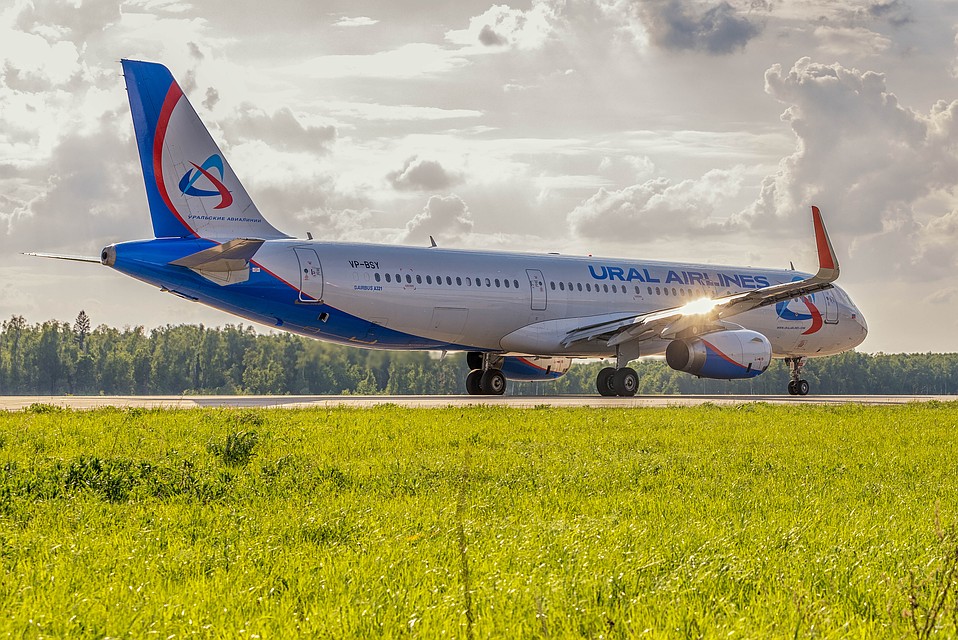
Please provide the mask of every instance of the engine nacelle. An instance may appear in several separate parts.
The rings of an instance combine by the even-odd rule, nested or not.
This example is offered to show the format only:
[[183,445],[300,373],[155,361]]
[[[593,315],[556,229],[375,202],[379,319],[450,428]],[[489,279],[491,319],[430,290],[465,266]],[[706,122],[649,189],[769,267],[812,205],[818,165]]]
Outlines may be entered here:
[[564,357],[516,356],[505,356],[502,361],[501,370],[508,379],[519,381],[543,381],[554,380],[565,374],[571,366],[572,359]]
[[666,362],[671,368],[705,378],[720,379],[743,379],[758,376],[767,369],[771,361],[772,348],[768,339],[762,334],[754,331],[741,329],[714,332],[698,338],[673,340],[666,349]]

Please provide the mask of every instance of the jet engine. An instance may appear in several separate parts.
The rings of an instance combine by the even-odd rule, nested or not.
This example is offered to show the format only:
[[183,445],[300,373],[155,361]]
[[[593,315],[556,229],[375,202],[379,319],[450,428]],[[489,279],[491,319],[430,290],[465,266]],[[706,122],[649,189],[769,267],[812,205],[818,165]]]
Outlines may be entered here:
[[571,366],[572,358],[558,357],[516,356],[505,356],[502,361],[501,370],[508,379],[519,381],[545,381],[557,379],[566,373]]
[[691,339],[675,339],[666,348],[666,362],[671,368],[705,378],[720,379],[742,379],[754,377],[764,372],[770,364],[772,351],[770,341],[762,334],[748,329],[719,331]]

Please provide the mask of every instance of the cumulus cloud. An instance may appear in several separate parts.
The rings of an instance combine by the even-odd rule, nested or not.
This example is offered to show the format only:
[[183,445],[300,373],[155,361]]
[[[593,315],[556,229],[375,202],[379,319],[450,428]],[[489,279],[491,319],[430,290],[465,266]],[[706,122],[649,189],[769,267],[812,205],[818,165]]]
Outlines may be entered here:
[[430,197],[422,212],[407,223],[402,241],[413,243],[424,243],[428,241],[429,236],[449,241],[459,240],[465,235],[471,233],[474,223],[471,213],[465,202],[456,195],[440,196],[436,195]]
[[670,50],[695,50],[717,55],[729,54],[742,49],[763,30],[761,26],[726,2],[717,3],[702,11],[696,10],[688,0],[670,0],[663,2],[655,1],[642,4],[641,9],[651,41],[658,46]]
[[[270,145],[286,150],[298,150],[325,154],[336,137],[336,130],[334,126],[312,126],[302,124],[290,109],[284,107],[271,114],[248,103],[243,103],[233,115],[222,123],[223,130],[229,140],[236,141],[260,139]],[[213,95],[208,91],[204,106],[212,99],[213,105],[219,95],[213,90]]]
[[[787,72],[777,64],[766,72],[766,92],[788,106],[781,118],[790,125],[796,137],[796,151],[782,160],[776,173],[765,178],[758,201],[738,220],[754,227],[794,231],[795,212],[817,203],[827,211],[831,231],[847,234],[860,260],[874,262],[875,274],[896,270],[909,277],[946,272],[956,266],[953,248],[944,249],[940,239],[958,240],[958,220],[955,215],[921,211],[923,201],[935,195],[950,199],[958,164],[958,101],[936,103],[927,115],[900,105],[896,96],[887,90],[884,74],[844,67],[840,64],[824,65],[803,57]],[[890,254],[901,258],[892,263]]]
[[420,190],[431,191],[445,189],[461,181],[461,176],[447,171],[439,162],[420,158],[416,156],[408,157],[401,169],[388,173],[386,178],[396,190]]
[[509,47],[522,50],[540,49],[554,34],[558,18],[557,12],[551,3],[538,1],[527,11],[512,8],[507,5],[494,5],[482,14],[471,19],[468,27],[463,30],[454,30],[446,33],[446,40],[461,45],[471,45],[477,42],[486,47]]
[[680,236],[703,231],[719,231],[724,221],[717,217],[724,212],[718,210],[721,203],[740,192],[745,172],[739,167],[732,170],[712,170],[697,180],[686,180],[676,184],[665,178],[657,178],[619,190],[600,189],[597,193],[576,207],[568,216],[573,232],[584,237],[603,239],[616,239],[624,233],[641,230],[643,234],[654,234],[661,237]]

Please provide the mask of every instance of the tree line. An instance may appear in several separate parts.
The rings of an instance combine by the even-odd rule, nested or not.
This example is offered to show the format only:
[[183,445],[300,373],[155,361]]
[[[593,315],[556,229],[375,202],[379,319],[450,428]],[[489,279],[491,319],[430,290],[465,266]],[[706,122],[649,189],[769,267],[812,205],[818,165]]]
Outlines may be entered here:
[[[464,355],[368,350],[326,343],[286,333],[258,334],[252,326],[169,325],[148,331],[141,327],[116,328],[103,325],[92,328],[89,316],[82,310],[73,324],[54,320],[30,325],[21,315],[0,323],[0,395],[261,394],[463,394],[466,367]],[[958,354],[869,354],[849,352],[839,355],[809,360],[802,372],[816,394],[958,394]],[[789,377],[785,364],[776,360],[766,373],[749,381],[704,380],[671,369],[660,359],[647,359],[632,363],[640,378],[639,394],[784,394]],[[510,383],[508,393],[527,395],[594,394],[596,373],[609,363],[591,361],[574,365],[566,376],[548,383]]]

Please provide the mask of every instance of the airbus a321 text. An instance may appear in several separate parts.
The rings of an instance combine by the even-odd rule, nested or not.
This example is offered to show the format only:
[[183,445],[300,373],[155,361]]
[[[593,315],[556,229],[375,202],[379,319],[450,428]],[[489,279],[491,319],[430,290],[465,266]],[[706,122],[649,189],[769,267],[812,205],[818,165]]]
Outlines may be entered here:
[[846,293],[834,284],[840,268],[818,209],[811,207],[819,264],[817,273],[686,263],[332,242],[294,238],[274,228],[260,213],[167,68],[159,64],[124,59],[123,66],[155,238],[109,245],[98,259],[39,254],[48,257],[95,261],[179,296],[257,322],[314,338],[373,349],[466,351],[465,389],[471,394],[503,394],[508,380],[550,380],[565,374],[574,358],[615,357],[615,366],[601,370],[595,383],[601,395],[632,396],[639,382],[628,363],[640,356],[664,354],[669,367],[697,376],[720,379],[754,378],[765,371],[773,358],[784,358],[792,370],[788,393],[805,396],[810,387],[800,374],[805,358],[839,353],[862,343],[868,331],[863,316]]

